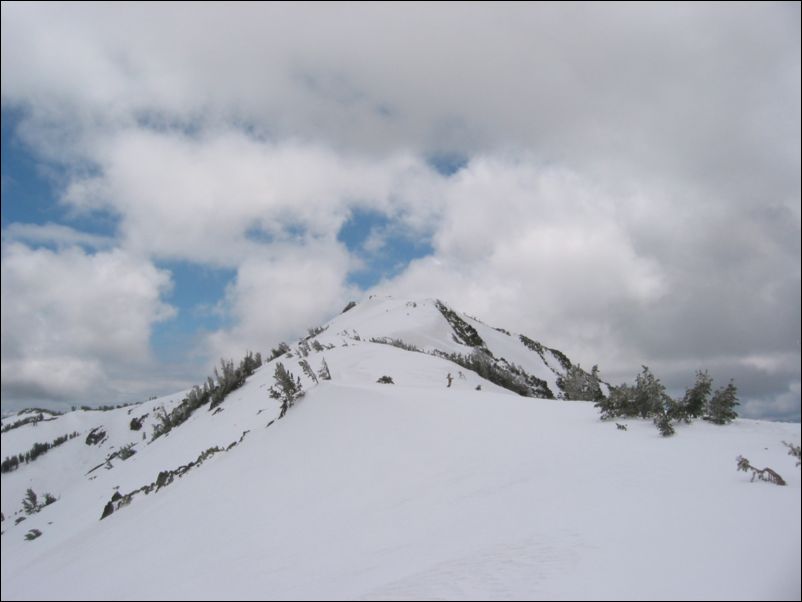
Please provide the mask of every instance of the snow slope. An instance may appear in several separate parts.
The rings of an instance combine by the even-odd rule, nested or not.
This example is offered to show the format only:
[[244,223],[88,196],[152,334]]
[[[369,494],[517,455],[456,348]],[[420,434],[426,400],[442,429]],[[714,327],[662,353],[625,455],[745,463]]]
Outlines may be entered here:
[[[3,458],[77,429],[82,435],[2,477],[2,599],[33,599],[800,599],[801,475],[781,441],[800,443],[800,425],[741,420],[724,427],[701,422],[678,427],[676,436],[664,440],[650,422],[629,419],[627,432],[600,421],[592,403],[520,398],[441,358],[370,342],[369,338],[395,337],[425,349],[465,353],[432,301],[373,299],[335,318],[316,339],[327,348],[306,358],[315,370],[326,360],[333,378],[317,385],[302,375],[307,394],[277,422],[278,403],[266,395],[278,360],[300,377],[298,348],[256,371],[243,386],[227,397],[216,414],[203,407],[178,428],[148,444],[156,408],[181,402],[183,393],[110,412],[71,412],[54,420],[10,430],[2,435]],[[101,512],[114,491],[127,492],[155,480],[159,472],[186,464],[211,446],[225,447],[241,439],[237,446],[215,455],[168,486],[141,496],[101,521]],[[492,352],[532,370],[539,357],[513,336],[471,321]],[[758,467],[771,466],[787,480],[786,488],[754,481],[734,467],[740,453]],[[27,487],[57,495],[58,501],[14,526]],[[122,445],[134,442],[137,454],[86,474]],[[108,440],[92,447],[84,442],[89,429],[102,425]],[[141,431],[130,430],[130,418],[148,414]],[[43,531],[39,538],[26,542],[24,535],[33,528]],[[377,377],[391,375],[396,385],[376,384]]]

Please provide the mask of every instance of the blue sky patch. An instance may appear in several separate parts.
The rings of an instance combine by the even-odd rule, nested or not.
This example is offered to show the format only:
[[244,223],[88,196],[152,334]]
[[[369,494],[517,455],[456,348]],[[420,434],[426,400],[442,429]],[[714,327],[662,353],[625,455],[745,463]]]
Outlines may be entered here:
[[356,209],[340,230],[337,237],[347,248],[352,253],[358,256],[363,261],[363,267],[350,273],[348,277],[348,282],[365,290],[376,284],[384,278],[393,277],[405,268],[412,260],[432,254],[433,248],[429,239],[421,237],[420,233],[412,232],[398,220],[393,220],[385,214],[374,210]]
[[67,170],[61,165],[47,162],[33,153],[17,135],[17,128],[25,116],[24,110],[16,109],[2,109],[2,133],[0,141],[2,184],[2,203],[0,210],[3,228],[13,222],[40,224],[51,222],[69,226],[86,233],[114,237],[119,223],[119,217],[104,211],[77,214],[59,202],[59,190],[68,180]]
[[437,153],[427,157],[427,163],[440,174],[445,176],[449,176],[453,175],[465,167],[469,161],[468,157],[459,153]]
[[156,267],[170,271],[172,275],[173,287],[170,293],[164,296],[163,300],[177,308],[178,314],[173,318],[155,325],[151,335],[151,345],[159,358],[167,360],[186,355],[192,355],[192,346],[196,345],[198,335],[229,326],[230,319],[220,310],[219,303],[224,299],[226,288],[236,278],[236,270],[227,268],[215,268],[184,261],[158,261]]

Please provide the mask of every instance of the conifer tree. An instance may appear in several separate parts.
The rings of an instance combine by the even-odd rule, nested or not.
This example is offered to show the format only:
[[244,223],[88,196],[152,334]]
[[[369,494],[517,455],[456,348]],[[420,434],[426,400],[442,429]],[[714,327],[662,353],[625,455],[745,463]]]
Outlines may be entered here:
[[636,379],[634,403],[640,416],[644,418],[657,415],[665,411],[667,405],[671,400],[665,392],[665,388],[660,381],[651,372],[647,366],[642,366],[642,371]]
[[287,411],[295,402],[303,396],[304,392],[299,378],[295,377],[288,371],[284,368],[283,364],[278,363],[274,373],[275,384],[270,388],[270,397],[281,401],[281,410],[279,418],[283,418]]
[[304,359],[299,361],[299,365],[302,369],[306,376],[307,376],[317,385],[319,381],[317,376],[311,367],[308,361]]
[[737,417],[737,413],[734,408],[739,404],[737,397],[737,389],[731,380],[730,383],[725,387],[720,388],[714,393],[707,406],[705,419],[717,424],[727,424]]
[[29,487],[26,491],[26,495],[22,502],[23,509],[25,513],[29,515],[34,513],[38,511],[38,501],[37,496],[34,491]]
[[697,418],[703,415],[710,396],[712,385],[712,379],[707,372],[699,370],[696,375],[696,381],[692,387],[687,389],[681,405],[684,413],[689,417]]
[[331,374],[328,367],[324,357],[322,360],[322,365],[318,372],[318,376],[319,376],[321,380],[331,380]]
[[664,411],[654,416],[653,422],[660,432],[662,436],[667,437],[672,435],[676,432],[671,423],[671,417],[669,412]]
[[598,366],[593,366],[592,372],[588,373],[583,370],[580,365],[572,365],[566,370],[566,374],[558,379],[558,385],[563,391],[563,398],[572,400],[600,401],[604,397],[599,383],[598,370]]

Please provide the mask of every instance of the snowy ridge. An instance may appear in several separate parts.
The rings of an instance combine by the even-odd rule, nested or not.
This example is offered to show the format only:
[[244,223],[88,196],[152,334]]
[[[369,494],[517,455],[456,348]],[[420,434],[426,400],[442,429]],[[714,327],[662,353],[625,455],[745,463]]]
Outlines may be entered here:
[[[290,345],[290,351],[259,368],[215,410],[203,406],[166,435],[151,439],[158,412],[181,403],[187,391],[112,411],[76,411],[2,433],[3,459],[77,430],[81,435],[2,475],[2,599],[310,599],[509,598],[680,599],[800,599],[800,473],[781,441],[800,443],[800,425],[738,420],[726,428],[702,422],[682,427],[680,436],[664,440],[649,422],[629,419],[627,432],[600,421],[592,403],[524,398],[440,357],[450,353],[469,354],[473,348],[461,342],[435,300],[383,299],[369,299],[328,322],[320,333]],[[458,313],[491,353],[546,381],[556,395],[566,358],[550,348],[533,349],[520,338]],[[278,362],[300,379],[307,394],[278,421],[279,402],[268,394]],[[116,493],[123,495],[156,481],[161,473],[190,464],[211,447],[221,449],[168,485],[139,495],[100,521],[101,513]],[[738,454],[778,471],[789,484],[785,487],[752,482],[734,466]],[[28,516],[20,508],[27,489],[56,496],[57,501]],[[301,369],[302,360],[316,373],[326,361],[333,378],[316,382]],[[397,340],[421,350],[411,351],[370,339]],[[131,444],[132,457],[106,459]],[[105,436],[92,446],[85,441],[92,430]],[[29,415],[4,417],[3,428]],[[29,542],[24,536],[35,528],[42,534]],[[141,418],[141,429],[132,431],[131,420]],[[377,384],[385,374],[396,384]]]

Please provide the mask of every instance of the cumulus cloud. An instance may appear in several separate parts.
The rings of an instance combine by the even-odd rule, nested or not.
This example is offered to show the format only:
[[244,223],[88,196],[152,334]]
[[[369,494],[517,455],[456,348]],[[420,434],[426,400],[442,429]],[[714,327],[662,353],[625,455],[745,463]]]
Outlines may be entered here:
[[290,237],[322,238],[334,236],[355,206],[365,205],[391,215],[408,216],[411,225],[421,225],[438,178],[424,162],[405,153],[375,160],[361,155],[335,153],[324,146],[287,141],[280,143],[265,142],[231,127],[194,136],[174,131],[154,131],[140,128],[121,131],[91,152],[99,173],[87,177],[75,176],[64,196],[64,202],[81,211],[108,210],[120,216],[121,243],[127,248],[156,256],[232,266],[258,250],[258,242],[284,242]]
[[241,356],[244,348],[264,351],[267,344],[276,344],[282,339],[303,334],[306,330],[327,320],[332,316],[333,308],[340,308],[355,291],[345,284],[351,261],[346,250],[340,244],[323,242],[275,249],[248,258],[240,265],[235,282],[228,289],[225,302],[227,311],[234,320],[234,326],[211,333],[207,341],[209,348],[225,357]]
[[[561,348],[585,364],[599,363],[616,377],[631,379],[644,361],[676,387],[707,365],[721,378],[735,377],[751,399],[799,400],[800,274],[800,9],[798,4],[432,4],[415,11],[404,5],[195,5],[189,14],[183,6],[2,3],[2,102],[22,115],[16,132],[37,155],[63,167],[67,183],[59,200],[73,212],[109,212],[120,220],[113,244],[58,225],[4,224],[4,241],[34,257],[39,251],[16,243],[56,245],[50,261],[98,267],[104,257],[127,257],[129,271],[155,274],[149,300],[129,309],[141,353],[153,323],[165,316],[155,259],[173,259],[237,270],[222,306],[231,323],[207,338],[211,352],[238,355],[245,346],[261,349],[322,319],[352,293],[346,279],[361,263],[336,241],[339,229],[357,209],[373,211],[388,217],[362,241],[362,257],[383,253],[388,237],[401,230],[430,244],[434,252],[381,284],[379,290],[448,298],[458,307]],[[72,372],[90,382],[109,369],[104,353],[78,340],[59,355],[86,361]],[[464,157],[468,164],[454,175],[438,174],[425,160],[440,153]],[[47,372],[7,352],[4,337],[3,366],[19,361],[14,373]],[[45,286],[19,278],[12,286],[26,298]],[[61,322],[82,324],[83,316],[69,314]],[[73,248],[73,244],[98,249],[94,256]],[[33,313],[16,318],[35,323]]]
[[[625,196],[617,188],[562,168],[548,168],[531,161],[510,162],[478,157],[445,186],[442,221],[433,239],[435,255],[414,261],[402,275],[379,286],[382,292],[441,296],[470,312],[518,329],[562,349],[587,366],[598,362],[613,383],[633,379],[641,362],[650,364],[680,394],[698,368],[709,368],[717,379],[737,378],[753,400],[760,390],[768,397],[785,394],[788,383],[798,376],[800,319],[798,246],[780,244],[783,229],[799,233],[799,226],[784,212],[784,223],[769,229],[732,209],[726,216],[719,210],[692,210],[678,198],[659,192],[646,198],[639,188]],[[720,231],[723,224],[740,226],[740,235]],[[774,383],[760,376],[770,372]],[[752,387],[750,381],[761,382],[761,388]]]
[[37,244],[52,245],[59,247],[82,246],[95,249],[104,249],[114,246],[115,240],[111,237],[87,233],[63,225],[50,222],[43,224],[12,222],[2,232],[4,239],[8,241],[17,241],[37,245]]
[[156,268],[150,263],[117,250],[89,254],[76,246],[54,251],[41,248],[36,250],[17,242],[3,245],[2,268],[2,378],[4,398],[26,396],[30,399],[98,400],[99,394],[116,395],[113,371],[126,366],[130,368],[146,365],[150,357],[148,342],[151,324],[172,317],[175,310],[161,301],[161,297],[171,286],[169,274]]

